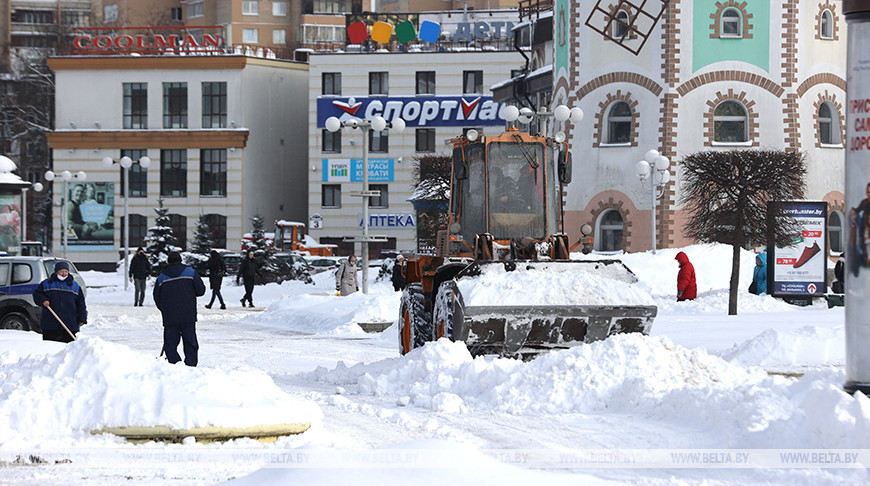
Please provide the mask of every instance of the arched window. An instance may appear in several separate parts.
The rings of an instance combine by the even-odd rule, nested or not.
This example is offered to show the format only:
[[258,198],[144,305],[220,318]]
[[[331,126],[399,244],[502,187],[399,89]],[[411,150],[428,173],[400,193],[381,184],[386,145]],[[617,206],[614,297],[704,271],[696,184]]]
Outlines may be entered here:
[[608,209],[599,216],[597,223],[595,243],[594,244],[596,250],[601,251],[618,251],[623,249],[623,233],[624,225],[622,217],[616,209]]
[[822,13],[820,23],[820,37],[823,39],[833,39],[833,13],[829,10],[824,10]]
[[613,103],[608,111],[606,128],[607,132],[606,137],[607,143],[612,144],[631,143],[631,129],[632,113],[629,104],[623,101],[618,101]]
[[741,14],[739,10],[735,8],[728,8],[721,14],[721,27],[720,31],[722,37],[742,37],[742,23]]
[[741,103],[731,100],[720,103],[714,110],[714,142],[735,143],[744,142],[748,141],[747,123],[748,119],[746,108]]
[[842,225],[843,219],[842,214],[838,211],[834,211],[829,215],[828,222],[828,226],[830,249],[831,252],[844,252],[844,242],[843,244],[844,234]]
[[627,12],[623,10],[619,10],[614,17],[614,19],[612,22],[612,37],[616,39],[621,39],[628,33],[629,17]]
[[836,108],[829,102],[823,102],[819,107],[818,115],[819,125],[819,140],[821,144],[840,144],[839,123],[838,114]]
[[216,248],[226,248],[227,236],[226,234],[227,230],[227,217],[219,214],[207,214],[205,217],[205,221],[209,228],[214,239],[214,244]]
[[180,247],[182,250],[186,250],[187,236],[187,218],[184,216],[176,214],[169,214],[169,226],[172,230],[174,236],[176,240],[176,245]]

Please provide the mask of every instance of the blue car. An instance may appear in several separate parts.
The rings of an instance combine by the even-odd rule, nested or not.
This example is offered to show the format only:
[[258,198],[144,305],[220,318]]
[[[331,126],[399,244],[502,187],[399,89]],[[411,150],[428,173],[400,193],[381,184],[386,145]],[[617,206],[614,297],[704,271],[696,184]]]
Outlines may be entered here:
[[41,313],[41,308],[33,302],[32,294],[41,281],[49,277],[54,271],[55,264],[59,261],[66,261],[70,266],[70,273],[86,294],[86,285],[73,263],[56,257],[35,257],[0,257],[0,329],[8,329],[41,332],[39,325]]

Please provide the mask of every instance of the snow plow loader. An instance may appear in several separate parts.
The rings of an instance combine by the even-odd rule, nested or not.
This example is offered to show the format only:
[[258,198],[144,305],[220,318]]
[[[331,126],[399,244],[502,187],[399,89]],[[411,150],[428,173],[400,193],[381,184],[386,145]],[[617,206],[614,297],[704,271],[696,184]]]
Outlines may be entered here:
[[564,231],[557,231],[563,220],[561,199],[562,186],[571,182],[572,163],[567,143],[552,138],[511,129],[498,136],[483,137],[474,131],[452,140],[453,154],[449,205],[446,228],[438,233],[436,254],[408,257],[399,320],[399,342],[402,355],[441,336],[465,342],[472,355],[492,354],[526,358],[545,351],[600,340],[617,333],[639,332],[647,335],[658,310],[648,292],[638,287],[636,276],[619,260],[570,260],[570,251],[584,240],[572,246]]

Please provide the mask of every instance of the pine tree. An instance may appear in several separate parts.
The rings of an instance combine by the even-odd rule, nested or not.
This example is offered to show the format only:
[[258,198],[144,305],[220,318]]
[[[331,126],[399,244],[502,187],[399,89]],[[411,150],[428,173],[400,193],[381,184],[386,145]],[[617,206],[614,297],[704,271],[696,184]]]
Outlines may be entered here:
[[252,236],[252,240],[246,242],[246,251],[254,251],[254,259],[258,267],[263,270],[276,270],[274,263],[275,259],[274,255],[275,251],[271,243],[266,240],[263,219],[260,215],[255,215],[251,220],[253,227]]
[[191,266],[202,275],[207,274],[207,264],[211,251],[215,245],[215,241],[214,236],[207,223],[205,215],[200,215],[196,227],[193,240],[189,248],[190,254]]
[[154,209],[157,214],[155,225],[148,229],[148,234],[145,238],[147,245],[146,251],[154,275],[159,275],[167,264],[168,260],[168,254],[175,249],[174,245],[176,241],[170,226],[170,219],[168,215],[169,208],[163,207],[163,197],[158,199],[159,207]]

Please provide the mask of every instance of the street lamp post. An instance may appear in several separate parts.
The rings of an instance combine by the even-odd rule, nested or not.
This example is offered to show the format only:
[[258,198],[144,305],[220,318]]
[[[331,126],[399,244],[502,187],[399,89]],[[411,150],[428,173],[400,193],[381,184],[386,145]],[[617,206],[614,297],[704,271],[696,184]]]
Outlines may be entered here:
[[67,170],[58,174],[50,170],[44,174],[45,180],[52,182],[59,176],[63,183],[62,187],[61,206],[61,228],[62,236],[63,258],[67,259],[68,235],[68,216],[67,212],[68,194],[68,182],[73,179],[83,181],[87,179],[87,174],[83,171],[79,171],[74,174]]
[[[127,187],[122,187],[124,202],[124,216],[123,231],[124,237],[122,242],[124,250],[124,290],[126,291],[128,287],[128,276],[129,231],[129,223],[128,196],[130,185],[129,169],[131,168],[134,162],[129,156],[122,156],[118,162],[124,171],[124,183]],[[139,165],[143,168],[147,169],[150,165],[151,161],[149,157],[143,156],[138,161]],[[102,159],[102,164],[107,168],[111,168],[115,161],[110,157],[107,156]]]
[[671,178],[668,169],[670,162],[668,158],[662,155],[656,150],[649,150],[645,155],[644,159],[636,163],[636,173],[643,187],[647,187],[647,179],[649,182],[649,188],[651,196],[651,231],[652,253],[656,254],[656,200],[664,194],[664,188]]
[[[363,198],[362,211],[362,236],[354,238],[350,241],[361,242],[363,274],[363,293],[368,294],[368,287],[369,241],[387,241],[384,236],[370,236],[368,232],[368,215],[369,197],[380,197],[380,191],[370,191],[368,187],[368,140],[369,130],[380,132],[388,128],[392,129],[399,133],[403,131],[406,125],[403,119],[395,118],[392,122],[388,122],[381,116],[375,116],[370,120],[351,117],[343,121],[335,117],[328,117],[325,122],[325,128],[331,132],[335,132],[344,127],[348,127],[352,129],[360,129],[362,133],[362,148],[363,160],[362,173],[363,179],[361,192],[350,195]],[[353,103],[353,99],[348,102]]]

